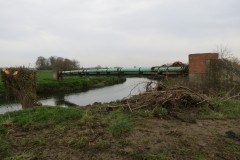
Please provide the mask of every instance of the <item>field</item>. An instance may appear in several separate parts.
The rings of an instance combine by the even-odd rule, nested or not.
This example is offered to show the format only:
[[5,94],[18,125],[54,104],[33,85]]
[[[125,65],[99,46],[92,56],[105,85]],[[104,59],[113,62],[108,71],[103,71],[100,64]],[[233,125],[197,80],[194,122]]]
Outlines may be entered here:
[[[0,157],[5,160],[38,159],[58,159],[62,160],[71,159],[84,159],[102,160],[106,159],[129,160],[215,160],[240,160],[240,100],[235,96],[216,97],[202,94],[192,90],[186,86],[164,85],[160,84],[157,88],[124,100],[103,104],[96,104],[86,107],[67,108],[44,106],[7,113],[0,115]],[[38,74],[38,86],[42,84],[43,92],[47,92],[49,87],[56,88],[55,92],[75,89],[75,85],[86,85],[98,87],[112,82],[111,78],[106,82],[107,77],[91,77],[87,78],[71,77],[67,77],[61,81],[55,81],[50,78],[51,74],[48,70]],[[62,89],[57,88],[64,86]]]
[[[44,93],[42,94],[48,93],[65,92],[69,92],[86,90],[91,88],[100,87],[107,85],[110,85],[123,82],[125,81],[125,78],[111,77],[66,77],[62,80],[58,81],[53,79],[52,77],[53,77],[52,71],[48,70],[44,70],[46,71],[38,71],[37,74],[37,93]],[[3,85],[1,79],[1,75],[0,78],[0,95],[4,93],[4,90]]]
[[0,116],[0,156],[6,160],[33,159],[86,159],[101,160],[105,159],[144,160],[173,160],[177,159],[182,160],[188,159],[199,160],[211,159],[215,160],[224,159],[238,160],[240,156],[240,128],[239,124],[240,120],[240,100],[219,101],[219,99],[212,99],[211,102],[215,107],[214,111],[205,104],[197,107],[186,108],[182,108],[170,113],[168,109],[154,111],[144,108],[132,112],[124,106],[123,102],[114,102],[106,104],[96,104],[88,108],[71,108],[49,107],[45,106],[13,112]]

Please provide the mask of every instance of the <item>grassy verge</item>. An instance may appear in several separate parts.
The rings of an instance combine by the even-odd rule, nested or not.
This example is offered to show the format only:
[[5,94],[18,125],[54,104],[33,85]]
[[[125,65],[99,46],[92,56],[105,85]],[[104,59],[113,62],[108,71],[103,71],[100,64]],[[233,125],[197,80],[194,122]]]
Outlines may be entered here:
[[211,101],[211,103],[215,106],[215,110],[211,110],[208,106],[204,106],[200,108],[199,109],[200,115],[199,113],[199,118],[206,119],[235,119],[240,118],[240,100],[233,100],[235,99],[224,101],[218,98],[213,98]]
[[[104,151],[111,147],[111,143],[108,138],[115,137],[119,137],[131,130],[131,118],[127,112],[119,110],[104,114],[94,113],[88,110],[72,108],[52,107],[45,106],[41,107],[36,107],[19,111],[10,112],[0,116],[0,157],[8,159],[33,159],[40,156],[41,152],[43,146],[58,146],[71,149],[80,150],[89,150],[97,152],[100,151]],[[23,148],[26,152],[22,152]],[[101,135],[106,135],[102,137]],[[95,138],[100,136],[100,138]]]
[[[91,88],[102,87],[107,85],[111,85],[123,82],[125,81],[125,78],[113,77],[68,77],[64,77],[64,79],[59,81],[53,79],[52,76],[53,76],[52,71],[48,70],[44,70],[46,71],[38,71],[37,74],[37,92],[40,93],[48,93],[65,92],[69,92],[86,90]],[[0,77],[0,96],[4,94],[4,90],[1,78],[1,75]]]
[[[222,157],[226,159],[236,159],[240,156],[239,147],[240,142],[226,137],[224,133],[230,128],[237,133],[240,129],[236,124],[240,121],[240,111],[239,107],[240,101],[236,100],[222,101],[213,98],[213,102],[218,106],[215,111],[210,110],[205,106],[196,110],[196,108],[188,108],[187,115],[191,109],[194,114],[197,110],[200,123],[191,123],[181,122],[177,119],[171,119],[165,120],[159,117],[168,113],[162,109],[152,112],[141,110],[132,113],[127,110],[107,108],[115,103],[107,104],[99,104],[90,108],[84,109],[52,107],[45,106],[41,107],[36,107],[19,111],[11,112],[0,115],[0,157],[4,159],[69,159],[76,157],[79,159],[145,159],[149,160],[162,159],[194,159],[198,160],[203,159],[218,159]],[[218,114],[221,114],[221,122],[219,117]]]

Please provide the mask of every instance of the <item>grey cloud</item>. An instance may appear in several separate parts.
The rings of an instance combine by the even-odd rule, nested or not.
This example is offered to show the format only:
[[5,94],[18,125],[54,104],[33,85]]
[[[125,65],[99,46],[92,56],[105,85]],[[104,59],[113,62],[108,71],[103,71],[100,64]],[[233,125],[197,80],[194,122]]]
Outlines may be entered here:
[[187,54],[197,52],[205,52],[212,51],[215,46],[219,44],[227,44],[232,51],[239,57],[240,49],[238,44],[240,40],[240,1],[236,0],[180,0],[103,0],[52,0],[48,1],[36,0],[0,0],[0,55],[18,55],[18,59],[14,61],[10,59],[0,59],[0,66],[29,63],[33,64],[38,56],[52,56],[52,55],[78,59],[85,66],[95,66],[99,64],[105,66],[139,66],[141,65],[150,66],[156,63],[162,64],[177,60],[181,60],[187,62]]

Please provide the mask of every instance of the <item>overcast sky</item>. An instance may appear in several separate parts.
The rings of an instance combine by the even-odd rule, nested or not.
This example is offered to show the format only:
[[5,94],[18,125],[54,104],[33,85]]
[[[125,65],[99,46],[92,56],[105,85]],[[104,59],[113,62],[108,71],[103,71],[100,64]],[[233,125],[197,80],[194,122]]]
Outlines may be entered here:
[[0,67],[6,67],[23,65],[33,67],[38,56],[42,56],[47,58],[51,56],[56,56],[78,60],[81,66],[86,67],[94,66],[98,65],[111,67],[116,66],[128,67],[137,66],[149,66],[160,65],[177,61],[188,62],[188,54],[192,53],[213,52],[220,45],[227,46],[232,52],[236,56],[240,58],[240,0],[0,0]]

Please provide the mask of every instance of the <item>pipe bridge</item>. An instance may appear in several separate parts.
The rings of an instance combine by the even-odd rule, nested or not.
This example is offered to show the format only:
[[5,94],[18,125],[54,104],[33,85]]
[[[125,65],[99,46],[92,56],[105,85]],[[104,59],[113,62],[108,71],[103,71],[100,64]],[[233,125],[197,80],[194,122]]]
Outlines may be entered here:
[[162,66],[160,67],[150,67],[126,68],[120,68],[96,69],[83,69],[67,71],[59,71],[58,74],[58,79],[63,77],[66,76],[140,76],[157,76],[178,75],[185,75],[189,72],[187,72],[187,67],[183,66],[169,66],[171,67],[166,66]]

